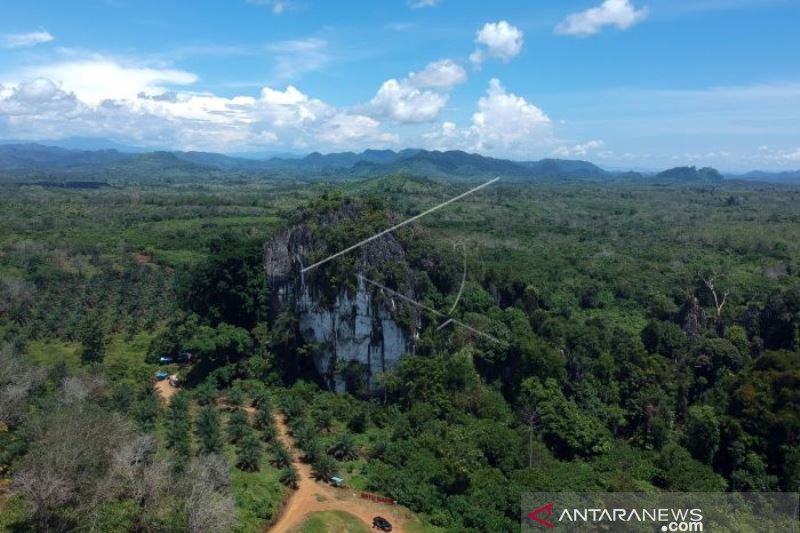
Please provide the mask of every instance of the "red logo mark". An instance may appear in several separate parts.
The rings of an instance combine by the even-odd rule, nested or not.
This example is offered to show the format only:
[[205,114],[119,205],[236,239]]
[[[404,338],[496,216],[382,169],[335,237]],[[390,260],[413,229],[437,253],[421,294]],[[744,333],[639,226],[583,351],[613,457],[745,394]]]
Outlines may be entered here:
[[544,512],[548,513],[546,519],[550,520],[554,503],[550,503],[544,506],[539,509],[532,512],[528,514],[528,518],[535,521],[540,524],[550,529],[555,528],[553,524],[539,517],[538,515]]

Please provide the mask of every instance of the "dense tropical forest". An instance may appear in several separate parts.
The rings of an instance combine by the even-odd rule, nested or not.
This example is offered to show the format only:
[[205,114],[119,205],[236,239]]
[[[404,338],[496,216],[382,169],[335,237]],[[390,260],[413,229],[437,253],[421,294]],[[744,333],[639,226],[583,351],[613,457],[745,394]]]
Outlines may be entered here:
[[[53,187],[29,182],[0,185],[0,523],[5,531],[260,531],[275,521],[298,476],[274,421],[280,413],[313,472],[324,480],[339,473],[353,489],[386,496],[413,512],[407,531],[507,532],[519,527],[521,493],[536,491],[800,491],[800,186],[715,180],[655,180],[501,182],[397,231],[421,303],[444,312],[455,303],[466,264],[466,281],[452,315],[490,339],[422,312],[415,347],[394,369],[375,375],[376,387],[357,380],[344,392],[334,392],[310,362],[319,347],[305,341],[291,312],[271,313],[272,289],[264,270],[264,244],[300,221],[321,219],[348,204],[359,207],[354,219],[317,228],[332,251],[465,191],[467,185],[396,174],[367,180],[293,182],[244,175],[235,180],[184,180],[167,185],[113,182],[103,187]],[[181,374],[182,388],[166,403],[153,386],[155,371]],[[351,284],[347,261],[323,270],[330,283]],[[386,271],[373,273],[394,289],[400,275]],[[192,353],[190,363],[177,360],[182,353]]]

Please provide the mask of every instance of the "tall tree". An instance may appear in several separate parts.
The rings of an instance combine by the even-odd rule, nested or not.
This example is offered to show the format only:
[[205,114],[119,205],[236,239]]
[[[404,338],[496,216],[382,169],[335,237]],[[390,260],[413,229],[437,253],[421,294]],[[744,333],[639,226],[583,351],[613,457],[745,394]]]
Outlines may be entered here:
[[152,430],[159,415],[161,410],[161,401],[160,397],[148,379],[141,385],[134,410],[134,416],[144,430]]
[[230,388],[226,399],[228,406],[231,408],[238,409],[243,405],[245,400],[243,391],[238,381]]
[[323,406],[313,414],[313,418],[315,429],[320,432],[324,432],[329,433],[333,425],[333,415],[327,406]]
[[199,441],[200,449],[201,453],[207,454],[221,452],[223,445],[223,440],[221,435],[218,414],[214,407],[209,405],[202,408],[198,416],[196,424],[196,431]]
[[172,397],[166,419],[166,443],[167,447],[173,449],[178,456],[184,458],[188,458],[190,454],[190,436],[189,434],[191,422],[188,410],[188,400],[186,393],[180,392]]
[[539,413],[534,406],[526,405],[520,409],[520,417],[526,426],[528,431],[528,466],[533,467],[533,438],[535,430],[538,428],[540,421],[540,417]]
[[246,435],[242,437],[238,445],[237,454],[237,465],[241,470],[251,472],[259,470],[260,459],[262,450],[260,441],[254,432],[249,429]]
[[297,471],[295,467],[290,465],[281,470],[280,477],[280,481],[283,485],[296,490],[299,480],[299,476]]
[[274,421],[269,406],[262,406],[260,405],[257,410],[255,416],[254,421],[254,425],[255,429],[260,430],[264,430],[274,425]]
[[292,456],[282,442],[275,440],[270,447],[271,456],[270,462],[277,468],[284,468],[290,466],[292,462]]
[[318,479],[327,481],[338,473],[338,462],[324,452],[316,455],[312,463],[312,467],[314,474]]
[[339,460],[346,461],[352,460],[358,458],[359,450],[352,435],[348,433],[342,433],[336,440],[332,446],[328,449],[328,453]]
[[80,354],[81,363],[85,365],[102,363],[104,359],[106,351],[106,340],[104,331],[96,318],[92,318],[87,321],[82,330],[79,339],[82,346]]
[[707,464],[711,463],[719,447],[720,441],[720,423],[717,415],[712,407],[707,405],[694,405],[689,408],[688,413],[688,418],[686,430],[686,443],[687,447],[694,457],[694,458]]
[[230,414],[227,430],[228,438],[229,442],[236,444],[251,432],[246,412],[240,410],[236,410]]
[[212,381],[210,380],[206,380],[195,389],[195,396],[197,403],[203,406],[213,405],[217,395],[217,390]]

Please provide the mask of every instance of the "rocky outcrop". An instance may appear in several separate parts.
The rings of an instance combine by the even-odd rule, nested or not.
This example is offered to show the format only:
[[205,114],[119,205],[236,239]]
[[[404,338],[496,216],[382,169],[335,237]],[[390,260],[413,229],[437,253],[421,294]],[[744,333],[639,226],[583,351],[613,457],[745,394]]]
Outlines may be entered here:
[[677,320],[683,331],[690,336],[695,336],[701,333],[707,326],[707,320],[703,309],[696,297],[690,297],[684,304],[678,312],[677,316]]
[[661,180],[678,181],[707,182],[718,182],[724,179],[722,175],[715,169],[710,167],[701,168],[693,167],[678,167],[666,170],[657,174],[655,178]]
[[[382,283],[384,273],[391,270],[390,288],[409,298],[414,298],[414,277],[406,261],[403,247],[393,235],[386,235],[351,252],[342,260],[353,266],[343,270],[332,262],[306,273],[301,272],[303,267],[331,252],[323,238],[307,224],[300,224],[278,235],[264,247],[264,261],[266,274],[272,290],[272,311],[276,314],[288,309],[296,314],[299,333],[305,343],[314,345],[313,364],[332,390],[342,391],[363,388],[375,390],[377,373],[395,369],[403,355],[413,352],[418,320],[416,309],[395,295],[364,281],[362,276]],[[350,205],[321,215],[313,226],[317,228],[357,219],[358,209]]]

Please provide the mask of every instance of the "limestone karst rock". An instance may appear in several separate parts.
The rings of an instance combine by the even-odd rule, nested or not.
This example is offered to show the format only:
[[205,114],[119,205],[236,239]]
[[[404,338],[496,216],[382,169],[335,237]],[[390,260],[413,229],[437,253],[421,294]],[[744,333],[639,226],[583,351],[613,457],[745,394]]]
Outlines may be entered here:
[[415,298],[414,275],[407,264],[403,247],[394,235],[388,234],[352,251],[342,260],[347,266],[343,269],[332,262],[303,274],[303,267],[332,251],[320,229],[345,222],[357,223],[362,209],[349,203],[317,216],[313,223],[301,223],[293,226],[273,238],[264,248],[264,265],[272,296],[272,313],[276,314],[287,310],[296,313],[299,334],[305,343],[314,344],[313,362],[316,369],[333,390],[340,391],[364,388],[372,390],[376,388],[376,374],[396,368],[402,356],[413,352],[419,317],[415,308],[396,295],[365,282],[361,276],[382,282],[382,274],[390,270],[392,274],[392,289],[409,298]]

